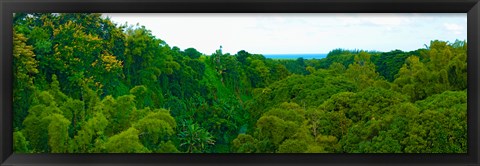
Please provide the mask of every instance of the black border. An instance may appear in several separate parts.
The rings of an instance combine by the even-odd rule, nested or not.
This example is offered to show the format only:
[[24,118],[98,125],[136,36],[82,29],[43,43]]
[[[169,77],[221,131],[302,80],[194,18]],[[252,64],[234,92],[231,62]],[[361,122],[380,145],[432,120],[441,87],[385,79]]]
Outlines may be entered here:
[[[150,165],[154,164],[171,165],[308,165],[370,165],[374,164],[387,165],[469,165],[479,165],[479,136],[480,118],[478,112],[478,105],[480,92],[478,86],[479,57],[480,21],[480,4],[478,0],[324,0],[201,0],[81,0],[0,0],[0,37],[2,41],[0,47],[1,56],[0,63],[0,134],[0,165]],[[123,12],[130,13],[220,13],[467,13],[468,33],[468,140],[469,148],[467,154],[12,154],[12,83],[12,21],[12,15],[16,12],[84,12],[115,13]]]

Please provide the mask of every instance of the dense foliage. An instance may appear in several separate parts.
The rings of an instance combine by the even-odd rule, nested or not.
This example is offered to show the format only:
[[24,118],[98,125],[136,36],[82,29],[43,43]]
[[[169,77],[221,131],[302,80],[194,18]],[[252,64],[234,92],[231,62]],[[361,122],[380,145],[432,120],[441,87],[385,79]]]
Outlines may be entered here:
[[14,15],[13,51],[14,75],[14,151],[18,153],[467,153],[467,65],[466,42],[458,41],[451,43],[433,40],[428,47],[409,52],[398,50],[387,52],[368,52],[360,50],[333,49],[325,59],[273,60],[260,55],[241,51],[233,55],[218,50],[210,55],[202,54],[194,48],[182,49],[170,46],[164,41],[152,35],[151,31],[142,26],[117,25],[98,14],[78,14],[18,13]]

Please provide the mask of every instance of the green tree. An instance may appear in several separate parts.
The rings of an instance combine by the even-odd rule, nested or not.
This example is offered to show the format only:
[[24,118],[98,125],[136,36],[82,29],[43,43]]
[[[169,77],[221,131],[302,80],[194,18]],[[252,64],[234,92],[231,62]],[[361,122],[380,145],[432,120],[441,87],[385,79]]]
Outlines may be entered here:
[[400,70],[394,82],[398,88],[397,92],[398,90],[404,94],[408,94],[412,101],[423,99],[428,96],[423,86],[431,86],[426,84],[428,83],[429,73],[426,72],[423,63],[420,62],[418,57],[414,56],[410,56],[412,57],[407,58],[406,62]]
[[25,127],[21,132],[25,134],[25,138],[29,141],[32,148],[32,152],[50,152],[49,141],[49,137],[48,133],[50,122],[52,121],[51,115],[56,114],[62,114],[62,111],[58,107],[57,103],[54,101],[54,97],[46,91],[42,91],[40,92],[38,91],[34,93],[34,100],[32,104],[33,106],[29,108],[29,113],[23,122],[23,124]]
[[131,95],[125,95],[117,98],[115,104],[111,106],[113,106],[113,111],[111,118],[112,118],[111,123],[108,124],[111,125],[111,129],[112,133],[117,133],[126,129],[130,128],[131,123],[132,123],[131,119],[136,118],[131,116],[133,112],[137,111],[136,107],[135,106],[135,96]]
[[232,141],[233,145],[232,147],[234,152],[241,153],[252,153],[256,151],[256,141],[251,135],[247,134],[240,134]]
[[353,64],[349,65],[347,71],[346,69],[345,75],[349,78],[355,83],[356,83],[360,90],[361,89],[365,89],[373,84],[375,80],[379,79],[379,75],[376,71],[375,68],[375,64],[373,64],[370,60],[370,54],[369,54],[365,52],[360,52],[359,54],[355,56],[355,60]]
[[181,144],[180,142],[180,147],[182,147],[187,153],[191,153],[208,152],[209,146],[215,144],[215,142],[211,134],[206,130],[200,127],[196,124],[192,124],[192,122],[187,120],[183,121],[181,127],[180,125],[181,130],[179,134],[178,134]]
[[14,31],[13,36],[13,67],[13,98],[14,112],[13,127],[18,128],[22,127],[21,123],[23,122],[28,113],[28,109],[30,105],[29,99],[35,89],[34,82],[34,75],[38,73],[38,62],[35,58],[35,55],[33,51],[34,48],[31,46],[26,44],[27,40],[25,36]]
[[295,140],[290,139],[286,140],[279,146],[278,153],[301,153],[305,152],[308,147],[308,143],[302,140]]
[[65,102],[63,104],[60,108],[62,110],[64,118],[68,119],[71,123],[69,126],[69,136],[72,137],[77,133],[81,126],[80,126],[85,119],[85,107],[84,102],[76,99],[72,99],[70,98]]
[[258,139],[263,140],[265,140],[271,143],[275,148],[275,149],[261,149],[261,152],[274,152],[283,141],[291,137],[295,134],[296,128],[298,128],[298,125],[291,121],[286,121],[278,117],[274,116],[262,116],[257,122]]
[[193,59],[197,59],[203,54],[199,52],[194,48],[188,48],[184,50],[184,53],[189,57]]
[[466,126],[466,91],[455,92],[447,91],[443,93],[431,96],[424,100],[415,103],[422,111],[420,114],[413,118],[409,125],[416,126],[407,131],[408,135],[402,142],[405,146],[405,152],[414,153],[437,153],[441,152],[458,153],[462,153],[466,152],[466,143],[467,137]]
[[127,28],[126,33],[126,42],[125,59],[119,59],[124,62],[125,71],[123,72],[126,74],[128,85],[147,85],[151,82],[157,80],[159,76],[163,73],[172,74],[174,69],[178,69],[179,64],[172,61],[172,57],[168,47],[164,41],[156,38],[152,35],[150,30],[148,30],[143,26],[135,28],[131,27]]
[[113,136],[108,139],[104,146],[105,148],[105,152],[112,153],[146,153],[150,152],[149,150],[142,145],[139,139],[139,134],[140,134],[138,130],[132,127],[118,134]]
[[71,122],[62,116],[64,115],[58,114],[52,114],[51,117],[51,121],[48,127],[49,144],[52,153],[66,153],[68,149],[68,144],[69,140],[68,129],[70,123]]
[[[178,151],[172,143],[168,142],[172,137],[175,133],[175,129],[176,125],[174,118],[170,116],[166,110],[162,110],[150,113],[146,116],[133,125],[134,128],[138,129],[140,133],[139,138],[143,145],[150,150],[154,152],[174,152]],[[163,151],[162,147],[166,146],[170,146],[172,151]]]
[[71,151],[76,152],[84,153],[95,152],[99,152],[93,150],[94,140],[101,139],[103,138],[101,137],[105,134],[104,132],[109,123],[109,122],[105,116],[100,112],[96,112],[94,117],[85,122],[81,129],[79,130],[78,131],[77,135],[74,137],[75,145]]
[[131,94],[135,96],[135,100],[137,104],[136,105],[137,108],[143,108],[145,104],[145,99],[148,92],[148,90],[145,86],[141,85],[142,86],[136,86],[130,90],[130,94]]
[[16,131],[14,132],[13,133],[13,142],[14,150],[12,150],[16,153],[28,153],[30,152],[29,147],[29,140],[28,142],[21,131]]

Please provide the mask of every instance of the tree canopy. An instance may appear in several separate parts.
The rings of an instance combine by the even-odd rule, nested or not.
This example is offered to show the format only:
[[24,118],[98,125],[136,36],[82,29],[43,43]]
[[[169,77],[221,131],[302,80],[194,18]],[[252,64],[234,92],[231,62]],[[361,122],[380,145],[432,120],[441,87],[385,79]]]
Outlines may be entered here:
[[118,25],[100,14],[88,13],[19,13],[14,16],[13,47],[13,128],[14,152],[19,153],[467,153],[467,45],[465,41],[448,42],[432,40],[427,47],[408,52],[397,50],[386,52],[334,49],[324,59],[309,59],[281,60],[268,58],[242,50],[234,54],[224,53],[221,48],[212,53],[202,53],[193,48],[180,49],[153,35],[151,30],[139,25]]

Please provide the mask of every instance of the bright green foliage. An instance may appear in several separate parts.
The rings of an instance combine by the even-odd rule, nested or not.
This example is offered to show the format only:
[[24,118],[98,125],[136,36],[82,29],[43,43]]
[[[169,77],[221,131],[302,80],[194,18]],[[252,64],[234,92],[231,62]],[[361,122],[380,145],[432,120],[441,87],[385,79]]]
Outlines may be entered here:
[[72,136],[76,134],[76,133],[80,127],[81,122],[85,120],[85,112],[84,105],[83,101],[82,101],[75,99],[69,99],[59,108],[63,111],[63,116],[70,121],[72,122],[69,126],[69,135]]
[[21,131],[17,131],[13,133],[13,142],[14,150],[12,150],[16,153],[29,153],[29,143],[24,136]]
[[323,135],[330,135],[339,138],[347,133],[348,128],[352,125],[352,120],[346,117],[345,111],[327,111],[316,109],[310,109],[307,113],[306,117],[310,126],[310,129],[314,138]]
[[260,54],[252,54],[243,50],[233,54],[223,52],[221,48],[210,54],[204,54],[193,48],[182,49],[176,46],[171,47],[142,25],[116,25],[108,18],[96,13],[16,13],[13,18],[13,69],[14,149],[16,153],[242,153],[467,153],[467,43],[463,41],[448,42],[433,40],[427,47],[408,52],[397,50],[386,52],[334,49],[323,59],[278,60],[266,58]]
[[52,153],[63,153],[67,152],[68,148],[69,135],[68,134],[68,127],[70,123],[70,121],[69,121],[63,117],[63,115],[58,114],[55,114],[51,115],[51,121],[48,127],[49,144]]
[[320,70],[313,74],[305,76],[295,75],[290,76],[286,79],[278,81],[263,89],[258,89],[254,90],[254,99],[246,104],[249,109],[252,120],[256,120],[270,107],[285,102],[293,102],[297,103],[302,107],[310,107],[319,105],[336,93],[347,91],[355,91],[355,85],[346,78],[342,76],[332,76],[328,71]]
[[289,139],[289,140],[284,141],[279,147],[278,153],[303,153],[307,149],[308,145],[305,141],[299,140],[293,140]]
[[209,146],[214,145],[215,143],[210,133],[196,124],[193,124],[189,121],[184,121],[181,127],[181,131],[178,136],[181,142],[180,147],[182,147],[188,153],[209,152],[206,150],[209,150]]
[[[260,81],[266,83],[268,83],[268,76],[270,72],[269,68],[266,67],[264,62],[260,60],[253,60],[251,63],[251,64],[253,68],[255,73],[260,77]],[[261,86],[263,85],[258,85]]]
[[162,146],[168,146],[164,144],[166,143],[174,133],[174,129],[176,124],[173,118],[167,112],[159,111],[161,112],[151,113],[142,119],[140,119],[135,125],[134,123],[134,128],[138,129],[140,133],[140,139],[144,146],[152,150],[156,150],[162,148]]
[[159,148],[155,151],[153,152],[158,153],[176,153],[180,152],[172,141],[169,141],[165,142],[161,142],[158,146]]
[[245,134],[239,134],[237,138],[236,138],[232,141],[233,145],[234,152],[241,153],[252,153],[256,151],[256,141],[251,135]]
[[344,73],[346,69],[345,66],[337,62],[334,62],[333,64],[329,66],[329,70],[336,75]]
[[329,153],[335,152],[339,152],[341,147],[341,146],[338,142],[338,141],[337,137],[329,135],[328,136],[322,135],[316,137],[315,142],[322,147],[323,150],[321,151],[327,152],[331,152]]
[[319,62],[314,65],[312,65],[316,68],[321,68],[325,69],[330,67],[332,64],[337,63],[338,63],[344,66],[348,66],[354,62],[354,55],[359,53],[359,50],[350,50],[338,49],[334,49],[327,54],[327,58],[326,58],[319,60]]
[[295,129],[296,127],[295,123],[290,121],[286,121],[275,116],[263,116],[258,120],[257,125],[258,130],[259,134],[258,134],[260,139],[266,139],[270,140],[273,145],[277,146],[283,141],[287,138],[291,137],[295,133]]
[[134,128],[130,128],[118,134],[113,136],[108,139],[104,146],[105,147],[105,151],[111,153],[146,153],[150,152],[149,150],[142,145],[139,139],[138,135],[140,134],[138,130]]
[[174,69],[179,67],[178,63],[172,62],[172,56],[168,53],[168,49],[164,47],[167,44],[163,41],[154,37],[151,33],[152,32],[143,26],[135,29],[131,27],[126,30],[126,42],[125,59],[120,59],[124,61],[125,73],[128,85],[137,85],[148,84],[152,81],[156,81],[162,73],[172,74]]
[[425,110],[413,120],[411,125],[417,126],[416,128],[412,128],[407,132],[409,136],[403,140],[403,143],[407,145],[405,148],[407,152],[411,152],[438,153],[442,152],[455,153],[464,152],[467,150],[466,143],[467,138],[466,111],[466,91],[455,92],[447,91],[440,94],[431,96],[425,100],[417,102],[416,104],[420,109]]
[[366,121],[370,119],[373,119],[379,116],[381,117],[391,109],[394,105],[402,103],[407,101],[407,97],[393,91],[388,90],[381,88],[370,88],[356,94],[355,95],[352,108],[345,113],[347,117],[355,122],[361,120]]
[[93,141],[100,138],[101,139],[104,133],[104,131],[107,126],[109,122],[108,121],[102,113],[98,112],[97,112],[94,117],[86,121],[85,125],[82,126],[82,129],[78,131],[78,134],[74,137],[75,143],[76,148],[75,146],[74,152],[80,152],[84,153],[91,152]]
[[267,112],[262,115],[265,116],[275,116],[288,121],[292,121],[298,124],[301,124],[303,120],[303,114],[302,110],[298,104],[294,103],[283,103],[278,107],[280,108],[274,108]]
[[286,69],[288,69],[289,72],[296,74],[303,75],[309,74],[312,72],[307,71],[307,65],[305,61],[306,60],[301,57],[299,59],[298,57],[295,61],[289,60],[280,60],[279,62],[283,65],[284,65]]
[[349,65],[347,71],[346,69],[345,75],[349,78],[356,84],[359,86],[359,89],[365,89],[373,84],[375,80],[379,79],[379,75],[376,71],[375,69],[375,65],[370,61],[370,54],[369,54],[365,52],[360,52],[359,54],[355,56],[354,60],[355,60],[353,64]]
[[45,91],[41,91],[43,92],[38,92],[34,94],[37,100],[33,102],[35,104],[29,109],[29,113],[23,122],[24,127],[23,132],[32,147],[33,152],[45,152],[49,151],[48,142],[49,137],[48,136],[48,130],[51,120],[51,115],[56,114],[61,114],[62,112],[58,107],[54,100],[53,96],[49,93]]
[[145,98],[148,92],[148,90],[145,86],[141,85],[142,86],[136,86],[130,90],[130,94],[134,95],[134,96],[138,99],[136,100],[141,102],[137,102],[137,108],[143,108],[145,104],[143,101],[145,101]]
[[294,137],[297,131],[302,124],[304,120],[304,113],[298,104],[294,103],[282,103],[277,107],[273,108],[267,112],[263,114],[261,118],[257,121],[256,125],[257,129],[256,134],[259,140],[263,140],[271,143],[274,149],[259,149],[259,151],[270,152],[275,152],[281,143],[287,139]]
[[102,51],[101,39],[94,35],[86,33],[83,26],[80,24],[75,23],[71,21],[67,21],[67,23],[59,26],[53,33],[53,48],[54,52],[52,56],[49,57],[49,67],[53,72],[57,72],[56,74],[64,85],[63,91],[70,95],[77,97],[81,95],[77,89],[81,87],[86,82],[86,78],[92,78],[91,73],[83,69],[90,68],[95,59],[99,57]]
[[394,82],[398,87],[394,89],[405,94],[409,94],[412,101],[422,100],[429,96],[449,90],[462,90],[466,89],[466,82],[467,78],[466,74],[466,49],[465,42],[457,41],[451,45],[446,42],[438,41],[432,41],[428,50],[421,52],[426,62],[420,61],[418,57],[412,56],[407,58],[406,62],[400,70]]
[[[411,97],[412,101],[414,101],[425,98],[427,94],[426,93],[424,89],[420,84],[424,83],[428,83],[426,79],[428,78],[428,74],[425,78],[426,74],[424,64],[419,61],[419,58],[415,56],[410,56],[412,57],[407,58],[406,62],[403,66],[398,73],[399,77],[396,78],[394,82],[400,89],[396,90],[403,92],[401,93],[407,94]],[[427,86],[425,85],[423,84],[423,86]]]
[[136,111],[136,109],[134,99],[135,97],[132,95],[124,95],[126,96],[121,96],[117,98],[116,103],[116,105],[114,105],[114,111],[112,119],[113,119],[112,124],[111,122],[113,129],[113,133],[117,133],[126,129],[130,127],[131,123],[131,116],[132,112]]

